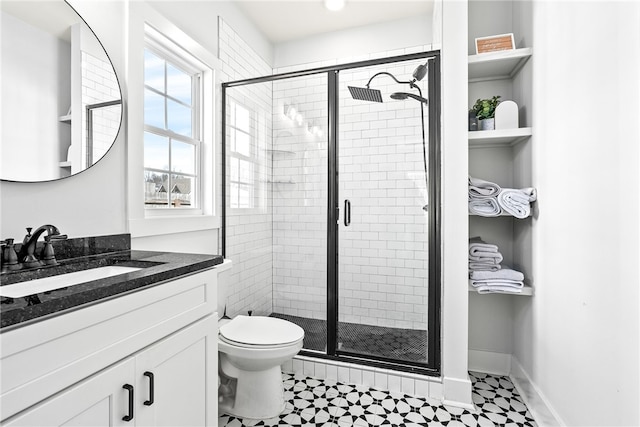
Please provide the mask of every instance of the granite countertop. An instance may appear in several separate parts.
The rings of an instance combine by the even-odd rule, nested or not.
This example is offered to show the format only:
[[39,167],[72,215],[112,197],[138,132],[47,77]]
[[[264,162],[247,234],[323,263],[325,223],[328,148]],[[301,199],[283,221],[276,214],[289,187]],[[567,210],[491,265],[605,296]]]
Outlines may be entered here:
[[0,276],[2,286],[25,281],[104,266],[117,266],[138,267],[138,270],[106,278],[83,283],[51,291],[38,293],[18,298],[0,297],[0,333],[70,311],[160,284],[164,282],[209,269],[223,262],[223,257],[219,255],[209,255],[130,250],[121,250],[63,260],[59,260],[59,265],[31,270],[5,273]]

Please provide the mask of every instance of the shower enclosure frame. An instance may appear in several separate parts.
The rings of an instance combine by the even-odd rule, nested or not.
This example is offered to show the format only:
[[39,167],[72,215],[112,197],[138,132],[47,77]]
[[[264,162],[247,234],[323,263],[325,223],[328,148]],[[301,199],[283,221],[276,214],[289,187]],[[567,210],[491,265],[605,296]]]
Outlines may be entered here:
[[[435,376],[440,376],[441,356],[440,352],[441,334],[440,322],[441,316],[441,200],[440,145],[441,141],[440,96],[440,51],[436,50],[316,68],[221,83],[222,147],[222,172],[221,240],[222,256],[226,258],[226,113],[227,89],[242,86],[317,74],[326,74],[328,90],[328,195],[327,224],[327,354],[303,350],[299,354],[306,356]],[[378,356],[363,355],[337,349],[338,317],[338,225],[340,212],[338,196],[338,144],[339,108],[338,95],[339,71],[387,64],[424,58],[428,68],[428,154],[428,233],[429,237],[428,250],[427,319],[427,363],[399,361]]]

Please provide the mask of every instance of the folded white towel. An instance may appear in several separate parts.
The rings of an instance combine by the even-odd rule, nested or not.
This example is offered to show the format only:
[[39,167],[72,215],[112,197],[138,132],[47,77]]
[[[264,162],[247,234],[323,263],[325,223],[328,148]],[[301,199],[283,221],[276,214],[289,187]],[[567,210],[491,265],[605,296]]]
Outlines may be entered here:
[[518,271],[511,269],[505,268],[498,271],[472,271],[470,274],[470,279],[477,281],[484,280],[488,281],[499,280],[508,280],[520,282],[524,281],[524,274]]
[[495,197],[487,198],[481,198],[470,197],[470,199],[468,202],[468,209],[469,213],[481,216],[488,217],[492,217],[499,216],[502,212],[497,200]]
[[521,293],[524,286],[524,284],[522,281],[500,280],[472,280],[470,279],[468,283],[480,293],[500,292],[501,293]]
[[500,264],[491,264],[484,262],[469,262],[469,270],[472,271],[496,271],[501,269],[501,268]]
[[476,198],[480,199],[485,198],[496,197],[499,193],[501,189],[499,185],[491,182],[469,176],[468,179],[469,188],[468,190],[469,194],[469,198]]
[[494,244],[484,243],[470,243],[469,246],[469,254],[472,255],[477,255],[478,252],[484,252],[497,253],[499,252],[498,247],[498,246]]
[[496,279],[476,280],[470,279],[470,283],[473,287],[484,286],[502,286],[507,287],[520,288],[524,287],[524,281],[518,281],[506,279]]
[[491,264],[499,264],[503,259],[503,255],[499,252],[478,252],[477,254],[468,256],[469,262],[477,262]]
[[504,189],[498,194],[497,199],[499,205],[503,210],[517,218],[521,219],[529,216],[531,212],[531,208],[530,203],[536,200],[537,196],[537,192],[535,188],[525,188],[521,189]]
[[516,288],[508,286],[487,285],[485,286],[480,286],[475,288],[479,294],[498,293],[522,293],[522,288]]

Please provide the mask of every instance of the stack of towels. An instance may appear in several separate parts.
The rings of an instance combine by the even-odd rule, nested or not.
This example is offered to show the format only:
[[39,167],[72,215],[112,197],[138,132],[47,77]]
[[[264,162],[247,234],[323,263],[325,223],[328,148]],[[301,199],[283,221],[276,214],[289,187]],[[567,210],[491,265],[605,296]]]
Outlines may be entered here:
[[469,284],[481,294],[488,293],[521,293],[524,286],[524,277],[523,273],[512,269],[502,268],[501,264],[503,257],[499,250],[497,245],[487,243],[476,237],[469,240]]
[[469,212],[477,215],[489,217],[498,216],[505,212],[510,214],[519,219],[528,217],[531,213],[531,203],[537,199],[537,193],[535,188],[512,189],[502,188],[497,184],[468,176],[468,198]]

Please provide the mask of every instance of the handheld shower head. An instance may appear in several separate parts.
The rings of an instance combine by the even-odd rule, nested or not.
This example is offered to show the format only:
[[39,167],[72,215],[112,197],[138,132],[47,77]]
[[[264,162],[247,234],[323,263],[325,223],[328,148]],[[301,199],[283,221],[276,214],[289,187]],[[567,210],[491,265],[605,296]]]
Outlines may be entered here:
[[404,92],[395,92],[390,95],[391,98],[397,100],[407,100],[405,99],[411,98],[419,101],[423,103],[428,104],[428,100],[424,97]]

